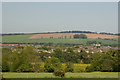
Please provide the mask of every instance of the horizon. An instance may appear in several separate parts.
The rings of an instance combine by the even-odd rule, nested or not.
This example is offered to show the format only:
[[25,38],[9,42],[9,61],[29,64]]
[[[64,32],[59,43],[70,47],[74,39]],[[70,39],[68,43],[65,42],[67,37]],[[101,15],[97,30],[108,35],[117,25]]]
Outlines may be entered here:
[[49,31],[37,32],[2,32],[2,34],[11,33],[50,33],[48,32],[53,33],[51,32],[55,33],[53,32],[58,32],[71,31],[87,31],[91,32],[104,33],[108,33],[119,34],[119,32],[113,33],[115,32],[111,32],[99,31],[98,32],[96,31],[84,30],[63,30],[61,31]]
[[[21,33],[26,34],[30,34],[34,33],[32,34],[36,33],[34,34],[39,33],[37,34],[41,33],[39,34],[44,33],[59,33],[63,32],[64,33],[68,31],[52,31],[48,32],[46,31],[44,32],[7,32],[3,33],[2,31],[2,34],[23,34]],[[86,34],[86,31],[91,32],[95,32],[96,34],[105,33],[106,33],[119,34],[119,33],[106,32],[100,32],[90,31],[86,30],[85,32]],[[76,31],[74,30],[69,30],[72,31]],[[91,34],[93,33],[89,33],[87,34]],[[82,30],[83,31],[84,33],[84,30]]]

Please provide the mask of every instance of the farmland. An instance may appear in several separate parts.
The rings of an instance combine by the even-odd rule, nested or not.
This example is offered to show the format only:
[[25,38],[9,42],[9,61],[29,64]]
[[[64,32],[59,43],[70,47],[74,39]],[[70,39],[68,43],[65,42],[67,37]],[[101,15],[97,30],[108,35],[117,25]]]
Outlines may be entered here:
[[65,38],[67,39],[63,38],[62,39],[54,38],[43,38],[31,39],[29,38],[33,36],[33,34],[29,34],[31,35],[11,35],[3,36],[2,39],[2,43],[51,43],[60,44],[58,43],[63,44],[81,44],[85,45],[89,42],[92,41],[90,42],[94,42],[95,41],[104,45],[117,45],[118,41],[117,38],[111,39],[97,39],[93,38],[83,39],[75,39]]
[[50,33],[48,34],[44,33],[42,34],[36,34],[30,37],[30,39],[34,39],[43,38],[74,38],[72,37],[76,34],[83,34],[87,36],[89,38],[95,39],[99,38],[103,39],[108,38],[106,39],[118,38],[118,36],[114,35],[98,34],[94,34],[80,33]]

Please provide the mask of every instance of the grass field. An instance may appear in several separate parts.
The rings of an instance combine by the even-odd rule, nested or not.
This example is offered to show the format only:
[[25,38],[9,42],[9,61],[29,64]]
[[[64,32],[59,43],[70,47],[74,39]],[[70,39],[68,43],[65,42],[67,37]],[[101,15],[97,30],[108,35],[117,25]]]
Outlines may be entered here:
[[[118,78],[118,73],[116,72],[93,72],[89,73],[66,73],[65,78]],[[56,77],[52,74],[54,73],[15,73],[5,72],[7,73],[2,73],[4,79],[5,78],[58,78],[60,77]]]
[[15,35],[3,36],[2,39],[2,43],[53,43],[58,44],[56,43],[67,44],[83,44],[83,45],[87,44],[87,41],[95,41],[100,42],[104,45],[114,45],[118,43],[118,40],[117,39],[111,40],[97,39],[67,39],[69,38],[65,39],[60,39],[56,38],[50,39],[51,38],[46,38],[40,39],[42,38],[36,39],[29,39],[30,36],[32,36],[32,34],[30,35]]

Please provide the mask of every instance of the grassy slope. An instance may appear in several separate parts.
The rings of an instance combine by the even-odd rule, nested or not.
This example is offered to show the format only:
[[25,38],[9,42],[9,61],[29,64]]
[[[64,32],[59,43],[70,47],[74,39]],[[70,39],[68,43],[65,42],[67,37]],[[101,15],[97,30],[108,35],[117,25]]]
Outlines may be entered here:
[[[89,73],[66,73],[65,78],[118,78],[118,73],[116,72],[93,72]],[[56,77],[52,74],[54,73],[2,73],[4,78],[59,78],[57,77]]]
[[111,44],[109,45],[116,44],[117,44],[118,40],[116,38],[116,41],[112,40],[108,40],[96,39],[56,39],[58,38],[50,39],[27,39],[31,36],[33,35],[10,35],[8,36],[3,36],[2,38],[2,42],[5,43],[61,43],[66,44],[64,43],[73,44],[86,44],[87,41],[95,41],[102,42],[102,44],[107,44],[105,45]]

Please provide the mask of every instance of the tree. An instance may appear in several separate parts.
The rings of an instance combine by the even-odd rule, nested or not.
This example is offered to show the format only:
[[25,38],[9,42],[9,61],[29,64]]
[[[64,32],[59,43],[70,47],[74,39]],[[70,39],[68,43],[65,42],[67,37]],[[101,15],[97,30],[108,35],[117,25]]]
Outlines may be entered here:
[[62,68],[62,64],[60,62],[58,58],[52,57],[53,58],[48,58],[46,59],[44,67],[45,67],[45,71],[48,72],[54,72],[56,68],[57,69],[58,69]]
[[11,50],[7,49],[3,49],[8,51],[9,50],[9,52],[3,51],[4,52],[2,56],[3,58],[2,57],[3,62],[2,65],[3,69],[2,70],[4,71],[17,72],[15,71],[20,72],[29,72],[33,71],[31,63],[34,62],[36,62],[37,56],[36,57],[36,52],[34,50],[31,46],[26,46],[25,49],[22,49],[16,48],[11,51]]
[[73,36],[69,36],[70,40],[72,37]]
[[81,39],[79,38],[83,39],[87,39],[87,36],[84,34],[82,34],[78,35],[80,34],[75,34],[74,37],[76,39]]
[[[6,53],[3,53],[2,58],[3,56],[2,61],[2,70],[6,72],[6,71],[15,72],[17,68],[18,68],[21,63],[19,56],[17,53],[18,50],[14,51],[14,49],[12,53],[12,51],[10,52],[8,52],[2,51]],[[4,48],[4,50],[5,50],[5,49]]]
[[66,52],[65,51],[63,55],[65,62],[71,62],[76,63],[77,57],[75,52],[74,52],[73,48],[68,48]]
[[63,53],[64,52],[60,49],[55,49],[53,55],[51,55],[59,59],[61,61],[59,62],[64,62]]
[[65,75],[65,71],[62,69],[57,69],[54,71],[54,75],[60,77],[64,77]]
[[9,56],[9,53],[3,53],[2,56],[2,72],[8,72],[9,70],[8,62],[6,61],[8,61],[8,57],[6,56]]
[[67,37],[68,36],[65,36],[65,40]]
[[87,71],[96,71],[109,72],[114,72],[112,71],[117,72],[120,70],[120,68],[117,66],[120,66],[119,57],[118,59],[119,53],[120,51],[118,50],[113,50],[115,49],[108,51],[105,53],[97,53],[95,54],[90,67],[87,67]]
[[32,65],[30,64],[25,63],[27,64],[23,64],[19,66],[16,70],[18,72],[32,72]]
[[66,63],[66,66],[65,71],[68,72],[73,72],[73,68],[74,70],[73,66],[74,68],[73,63],[68,63],[70,62]]

